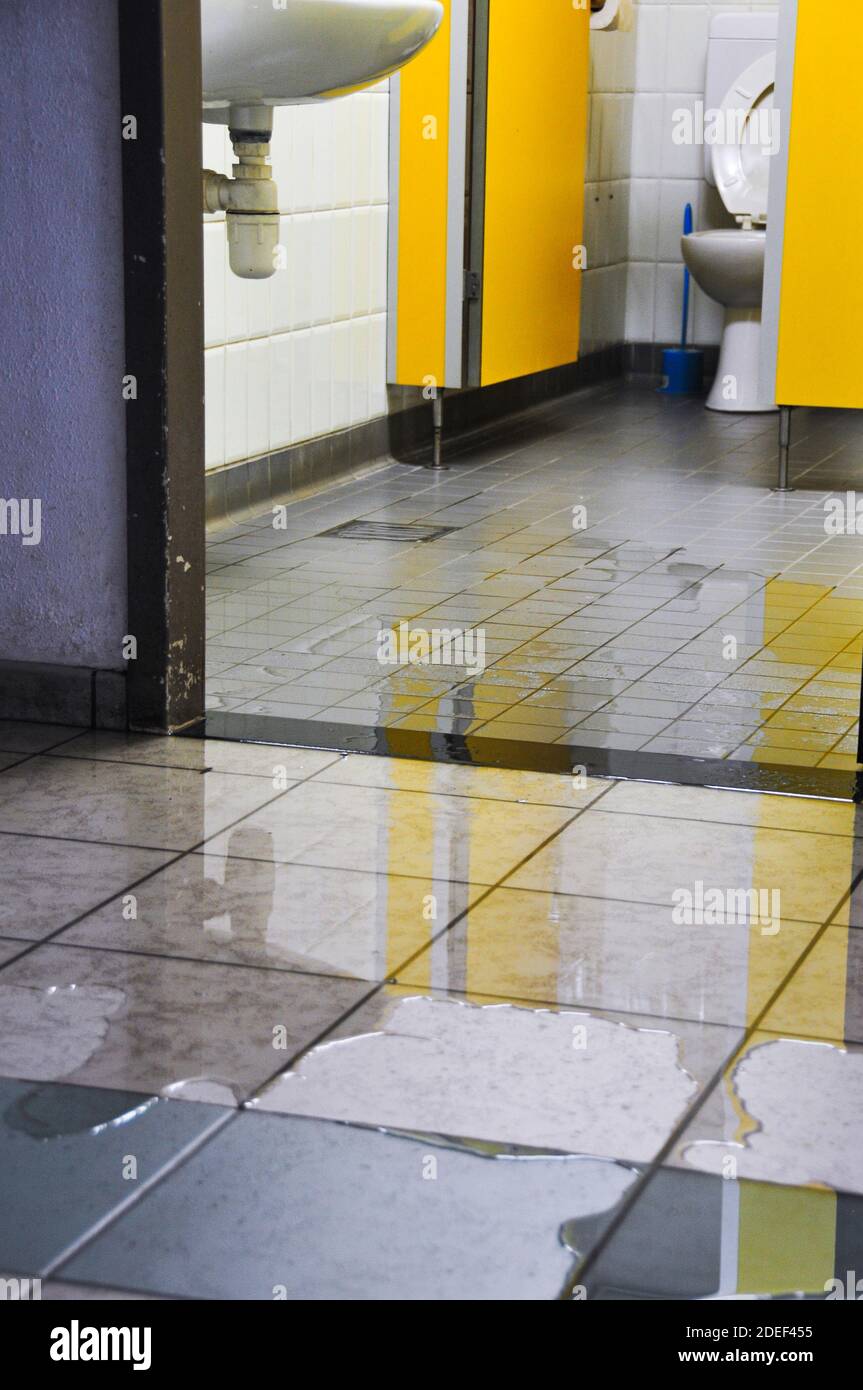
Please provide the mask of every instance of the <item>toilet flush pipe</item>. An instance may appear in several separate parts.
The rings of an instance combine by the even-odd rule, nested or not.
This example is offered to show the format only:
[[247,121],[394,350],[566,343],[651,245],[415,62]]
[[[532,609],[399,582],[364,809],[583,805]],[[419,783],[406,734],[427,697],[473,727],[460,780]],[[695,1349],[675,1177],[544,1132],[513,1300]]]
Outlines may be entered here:
[[203,170],[203,209],[205,213],[226,212],[230,266],[235,275],[245,279],[265,279],[275,274],[280,225],[278,194],[269,159],[272,119],[271,108],[231,108],[231,137],[237,162],[230,177],[212,170]]

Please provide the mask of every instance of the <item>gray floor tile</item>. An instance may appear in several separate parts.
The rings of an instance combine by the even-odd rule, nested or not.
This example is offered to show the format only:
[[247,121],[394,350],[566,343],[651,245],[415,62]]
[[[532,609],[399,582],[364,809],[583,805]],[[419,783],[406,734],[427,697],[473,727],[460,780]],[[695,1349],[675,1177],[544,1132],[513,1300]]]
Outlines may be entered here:
[[277,745],[243,744],[214,740],[154,737],[131,734],[94,733],[86,734],[55,752],[54,756],[169,766],[191,770],[261,776],[272,780],[282,769],[291,780],[301,780],[316,773],[337,760],[338,754],[307,749],[292,749]]
[[278,1069],[281,1061],[312,1041],[364,995],[369,986],[342,979],[74,947],[45,945],[4,967],[0,976],[0,1075],[156,1093],[229,1105],[245,1097]]
[[[846,1290],[849,1270],[858,1270],[863,1262],[863,1202],[848,1194],[796,1188],[665,1168],[655,1173],[601,1251],[574,1278],[579,1290],[576,1296],[589,1301],[767,1299],[797,1294],[824,1299],[834,1279]],[[589,1255],[596,1239],[596,1225],[578,1217],[563,1232],[569,1248]]]
[[272,799],[276,790],[264,778],[180,769],[41,756],[0,775],[0,820],[7,831],[30,835],[177,850],[188,849]]
[[588,810],[511,876],[507,886],[675,905],[680,891],[693,892],[699,881],[704,887],[747,890],[755,888],[780,895],[781,920],[823,923],[848,893],[856,875],[848,840],[841,836],[813,834],[744,825],[717,824]]
[[[304,784],[243,822],[244,831],[264,832],[260,843],[267,843],[266,857],[275,861],[362,870],[374,865],[381,872],[411,875],[433,862],[437,874],[455,882],[493,883],[570,821],[576,811],[553,806],[527,805],[514,806],[498,802],[375,787],[333,785],[317,780]],[[217,835],[206,845],[206,853],[237,853],[230,836]]]
[[682,930],[666,907],[502,888],[473,905],[447,935],[446,956],[433,945],[395,975],[402,985],[424,984],[431,978],[454,989],[467,989],[503,1000],[525,1000],[741,1026],[761,1010],[790,974],[819,929],[813,924],[785,923],[776,940],[756,937],[748,924],[706,925]]
[[86,1087],[28,1083],[0,1078],[0,1163],[3,1173],[4,1200],[0,1209],[0,1267],[4,1272],[38,1276],[115,1210],[131,1201],[187,1148],[217,1127],[230,1112],[215,1106],[192,1105],[114,1090],[94,1090]]
[[93,844],[3,833],[0,837],[0,934],[27,941],[40,940],[168,863],[171,857],[170,852]]
[[33,754],[60,745],[80,736],[82,731],[76,728],[56,725],[0,720],[0,749],[5,753]]
[[62,1269],[63,1279],[99,1280],[170,1295],[220,1299],[367,1301],[555,1300],[574,1262],[558,1237],[562,1224],[574,1217],[589,1223],[597,1238],[637,1176],[632,1168],[606,1160],[511,1153],[491,1146],[419,1136],[404,1137],[315,1121],[245,1113],[238,1117],[174,1174]]
[[0,942],[0,967],[6,964],[27,949],[27,942],[23,940],[12,940],[2,939]]
[[[187,856],[137,890],[135,920],[128,920],[120,898],[57,937],[58,945],[88,946],[192,960],[213,961],[382,981],[485,891],[482,887],[418,876],[419,864],[412,866],[416,877],[398,877],[366,872],[266,862],[272,842],[240,827],[232,834],[230,848],[257,857]],[[429,902],[434,903],[434,919],[426,922],[424,910]]]

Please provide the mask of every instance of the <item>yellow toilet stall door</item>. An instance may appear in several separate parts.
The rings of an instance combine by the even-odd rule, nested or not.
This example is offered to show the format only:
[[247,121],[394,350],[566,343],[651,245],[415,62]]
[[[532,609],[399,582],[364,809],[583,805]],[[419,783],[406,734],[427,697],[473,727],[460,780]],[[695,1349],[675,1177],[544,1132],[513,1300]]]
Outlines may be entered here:
[[425,52],[392,80],[391,124],[388,379],[393,384],[431,388],[487,385],[572,363],[578,358],[581,276],[587,254],[582,245],[588,102],[590,9],[579,0],[445,0],[446,22]]
[[[780,40],[780,72],[777,86],[787,167],[786,189],[775,178],[771,186],[770,221],[782,219],[784,191],[784,230],[779,297],[775,400],[782,405],[863,408],[863,83],[860,70],[863,57],[863,3],[859,0],[830,9],[822,0],[782,0]],[[775,312],[769,285],[765,306],[765,324]],[[779,241],[768,242],[768,257],[778,251]]]
[[578,358],[589,62],[589,11],[575,9],[570,0],[546,0],[542,4],[513,0],[491,0],[489,17],[481,382],[485,385],[563,365]]

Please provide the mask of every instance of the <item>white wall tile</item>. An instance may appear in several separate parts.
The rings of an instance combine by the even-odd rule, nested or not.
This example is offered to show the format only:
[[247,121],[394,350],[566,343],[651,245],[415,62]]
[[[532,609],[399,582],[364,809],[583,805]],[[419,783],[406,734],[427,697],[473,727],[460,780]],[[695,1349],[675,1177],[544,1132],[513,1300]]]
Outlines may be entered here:
[[205,351],[205,420],[206,468],[222,466],[225,462],[225,436],[224,423],[225,401],[225,348],[215,347]]
[[663,120],[665,101],[663,95],[637,92],[635,96],[633,106],[633,118],[631,172],[634,178],[659,178],[661,171],[663,140]]
[[370,202],[377,204],[387,204],[389,196],[389,99],[387,95],[376,94],[372,100],[372,111],[371,124],[372,128],[371,193]]
[[269,434],[270,448],[274,450],[287,447],[293,440],[292,430],[295,423],[293,365],[293,355],[294,339],[303,335],[282,334],[268,340],[270,364],[269,421]]
[[231,343],[225,349],[225,459],[228,463],[251,457],[248,445],[248,372],[247,367],[248,343]]
[[355,206],[368,206],[373,200],[372,169],[372,129],[373,109],[378,97],[361,93],[356,99],[351,110],[350,143],[350,203]]
[[337,320],[350,317],[355,303],[353,292],[353,226],[358,213],[346,208],[332,214],[331,238],[332,276],[333,282],[331,320]]
[[[276,109],[271,160],[282,212],[280,239],[287,265],[267,282],[241,281],[228,270],[224,218],[207,219],[204,228],[206,289],[207,397],[207,467],[212,467],[279,448],[386,412],[385,349],[389,111],[388,83],[333,103]],[[230,146],[225,127],[205,126],[205,163],[226,172],[230,164]]]
[[635,91],[642,93],[664,93],[666,89],[665,79],[668,48],[669,13],[666,5],[654,5],[646,7],[637,17],[638,29],[635,68]]
[[283,249],[285,261],[284,267],[279,269],[270,281],[271,334],[275,336],[289,331],[293,321],[293,300],[297,261],[296,244],[296,218],[283,215],[280,222],[279,244]]
[[323,108],[316,105],[300,105],[284,109],[284,119],[290,123],[292,174],[288,193],[289,201],[286,206],[293,212],[311,211],[315,205],[315,130],[318,114]]
[[339,166],[335,135],[336,117],[335,112],[336,102],[321,102],[314,107],[315,117],[313,133],[313,207],[317,210],[334,208],[337,198],[337,168],[345,169],[343,165]]
[[659,211],[659,196],[660,184],[656,179],[632,179],[630,187],[630,205],[628,258],[633,261],[648,260],[655,261],[657,257]]
[[271,446],[270,437],[270,396],[271,368],[270,337],[248,343],[246,356],[247,410],[246,457],[255,457],[268,452]]
[[692,204],[694,220],[698,215],[701,181],[680,179],[663,179],[660,184],[657,254],[657,260],[661,262],[673,262],[682,261],[680,242],[683,231],[684,214],[687,203]]
[[328,433],[333,429],[333,392],[334,380],[333,325],[312,328],[311,337],[310,370],[311,402],[311,435],[316,436]]
[[352,265],[351,316],[368,316],[371,311],[371,210],[367,208],[357,208],[350,213],[352,237]]
[[386,413],[387,407],[386,374],[386,314],[380,314],[370,318],[369,391],[369,405],[370,419]]
[[654,330],[655,342],[677,343],[680,339],[682,316],[684,267],[681,259],[680,264],[658,264],[656,268],[656,287]]
[[352,423],[352,384],[353,364],[352,341],[352,325],[350,319],[329,326],[332,382],[330,429],[335,430],[345,429]]
[[370,419],[370,392],[369,361],[371,346],[371,317],[363,317],[351,320],[349,325],[351,342],[350,347],[350,424],[359,424]]
[[[305,330],[291,335],[291,425],[289,443],[295,443],[312,437],[314,433],[312,403],[312,391],[314,367],[311,330]],[[273,387],[274,391],[277,384],[274,380]]]
[[370,302],[372,314],[385,313],[387,305],[388,240],[388,210],[386,206],[373,206],[370,213],[371,223],[370,231],[371,239],[370,274]]
[[653,341],[655,329],[654,311],[655,307],[656,275],[656,266],[654,262],[635,262],[630,264],[628,271],[625,331],[627,341],[636,342]]
[[707,4],[688,4],[669,6],[668,57],[666,72],[666,90],[676,90],[703,93],[705,85],[706,61],[711,10]]
[[226,298],[225,279],[227,271],[227,252],[225,218],[205,219],[203,232],[204,240],[204,291],[205,343],[207,347],[224,344],[226,340]]
[[313,325],[331,323],[334,317],[334,302],[333,291],[335,267],[334,244],[334,228],[338,215],[330,211],[320,211],[311,216],[311,236],[310,255],[295,266],[294,273],[297,278],[301,276],[307,278],[309,294],[310,320]]
[[702,99],[702,93],[689,93],[673,92],[666,95],[662,120],[662,152],[660,174],[665,178],[700,179],[703,174],[703,147],[698,144],[680,144],[675,142],[674,133],[679,117],[675,114],[686,110],[694,112],[696,102]]

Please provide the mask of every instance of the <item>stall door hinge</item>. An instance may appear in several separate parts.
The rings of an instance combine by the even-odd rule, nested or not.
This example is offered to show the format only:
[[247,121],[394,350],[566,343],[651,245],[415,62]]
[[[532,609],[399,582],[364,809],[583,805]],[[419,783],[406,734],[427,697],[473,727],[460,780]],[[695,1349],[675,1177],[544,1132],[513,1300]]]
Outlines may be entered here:
[[466,301],[479,301],[481,294],[481,276],[479,272],[475,271],[466,270],[464,280],[464,297]]

